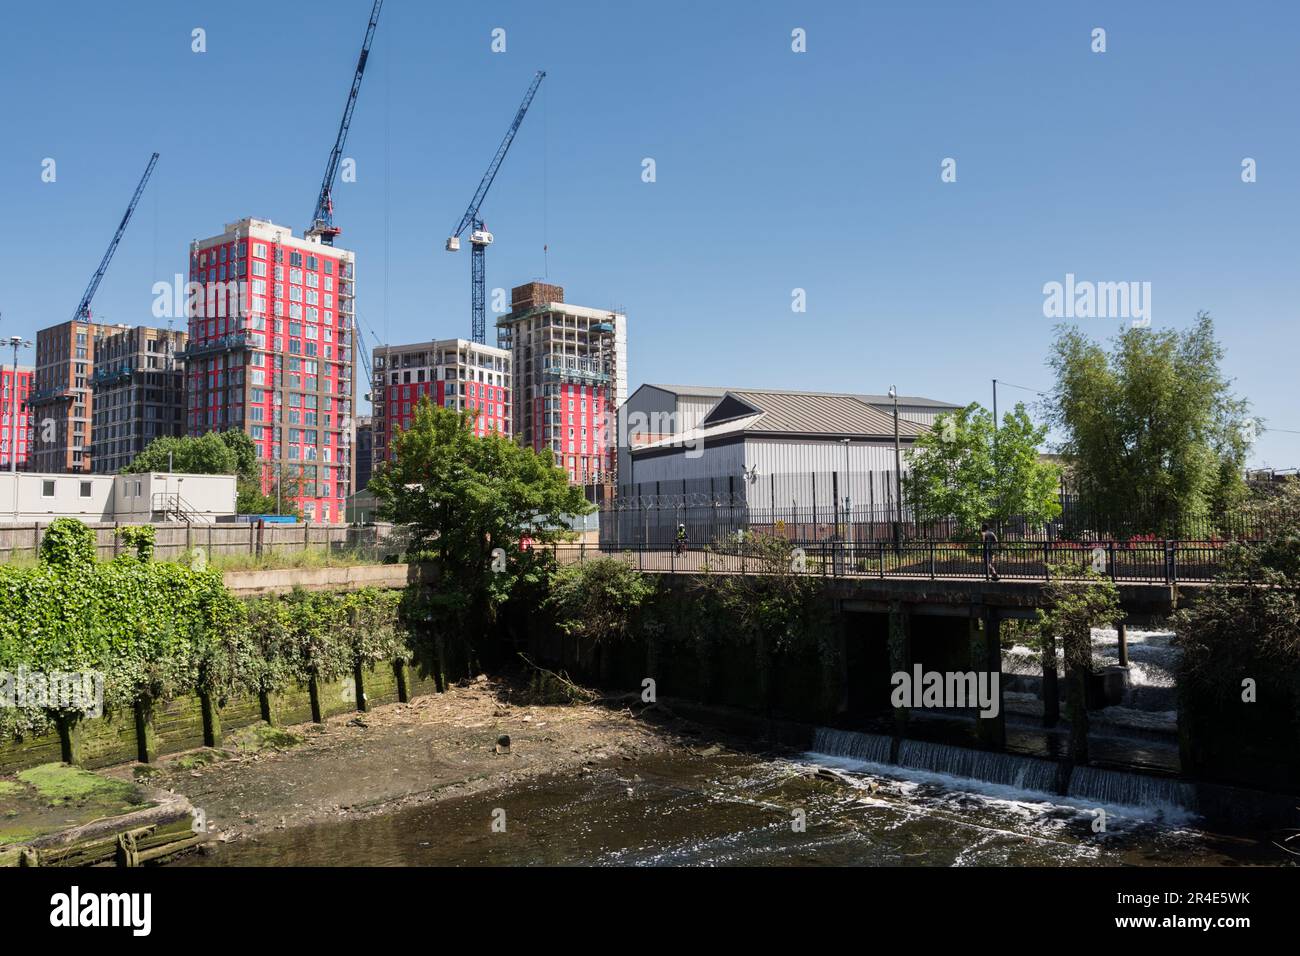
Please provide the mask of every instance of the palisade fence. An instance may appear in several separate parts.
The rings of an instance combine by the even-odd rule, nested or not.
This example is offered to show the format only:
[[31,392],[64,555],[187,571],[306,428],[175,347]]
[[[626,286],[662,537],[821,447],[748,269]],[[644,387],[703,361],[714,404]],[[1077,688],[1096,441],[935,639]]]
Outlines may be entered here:
[[[399,556],[405,552],[409,535],[406,528],[385,523],[363,525],[271,524],[236,522],[199,523],[170,522],[155,524],[155,560],[175,560],[194,555],[195,549],[201,549],[208,558],[228,556],[286,555],[311,551],[319,552],[326,558],[381,560]],[[50,521],[0,525],[0,563],[37,557],[41,540]],[[85,522],[96,534],[98,557],[107,560],[133,549],[116,534],[118,529],[138,525],[130,522]]]
[[[899,495],[893,471],[827,472],[683,479],[620,486],[617,497],[601,506],[599,539],[603,548],[674,545],[678,523],[685,525],[691,545],[698,546],[733,540],[739,532],[777,535],[800,545],[834,541],[866,544],[894,540],[896,525],[899,539],[906,541],[953,541],[971,537],[977,528],[962,528],[951,517],[925,514]],[[1038,541],[1126,541],[1134,538],[1204,540],[1252,537],[1256,530],[1245,513],[1185,514],[1135,493],[1129,507],[1119,512],[1100,513],[1074,494],[1060,492],[1061,514],[1046,525],[1015,516],[993,525],[1001,540]]]

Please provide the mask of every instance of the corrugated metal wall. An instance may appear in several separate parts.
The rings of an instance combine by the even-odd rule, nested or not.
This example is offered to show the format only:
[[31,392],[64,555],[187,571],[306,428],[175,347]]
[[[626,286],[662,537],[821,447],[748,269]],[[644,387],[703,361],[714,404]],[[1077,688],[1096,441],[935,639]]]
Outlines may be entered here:
[[656,482],[679,482],[685,480],[713,477],[741,476],[745,469],[743,443],[736,442],[728,445],[710,445],[706,443],[698,457],[691,457],[694,453],[689,449],[676,449],[673,454],[648,457],[644,455],[636,457],[628,475],[620,475],[619,485],[634,483],[643,485]]

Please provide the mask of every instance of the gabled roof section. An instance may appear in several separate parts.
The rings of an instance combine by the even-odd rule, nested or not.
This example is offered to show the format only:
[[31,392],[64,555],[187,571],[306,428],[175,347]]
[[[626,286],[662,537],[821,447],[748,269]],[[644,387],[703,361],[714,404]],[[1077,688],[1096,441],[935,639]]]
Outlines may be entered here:
[[725,387],[679,385],[648,383],[645,386],[680,396],[707,397],[723,397],[728,391]]
[[[762,414],[745,428],[746,432],[779,435],[893,438],[893,415],[881,412],[858,396],[834,393],[752,390],[730,390],[703,422],[708,424],[758,412]],[[899,426],[900,437],[911,439],[927,430],[926,426],[900,419]]]
[[706,415],[701,421],[701,425],[705,427],[763,413],[766,409],[728,391],[721,399]]

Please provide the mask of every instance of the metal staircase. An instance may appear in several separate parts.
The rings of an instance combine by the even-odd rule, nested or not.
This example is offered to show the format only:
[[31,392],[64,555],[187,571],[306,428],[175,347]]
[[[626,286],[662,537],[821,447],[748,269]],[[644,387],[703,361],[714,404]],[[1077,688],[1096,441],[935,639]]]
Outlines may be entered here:
[[161,520],[171,520],[182,521],[188,524],[207,524],[211,521],[204,515],[195,509],[177,492],[155,492],[152,497],[151,504],[151,509],[154,514],[161,515]]

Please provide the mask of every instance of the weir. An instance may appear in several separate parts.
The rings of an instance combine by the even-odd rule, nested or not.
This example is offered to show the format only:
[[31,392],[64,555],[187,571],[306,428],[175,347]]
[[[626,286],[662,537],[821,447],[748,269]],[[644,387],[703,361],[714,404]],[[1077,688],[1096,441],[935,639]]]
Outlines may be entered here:
[[840,730],[819,727],[815,729],[812,748],[815,752],[831,756],[884,764],[890,764],[893,739],[886,735]]
[[1081,767],[1073,769],[1067,789],[1067,796],[1096,801],[1100,803],[1144,807],[1160,810],[1177,810],[1197,812],[1196,788],[1184,781],[1092,767]]
[[976,750],[938,743],[906,740],[900,744],[898,762],[900,766],[1013,787],[1017,789],[1049,793],[1059,793],[1059,765],[1051,761],[1011,754]]
[[1199,812],[1195,786],[1181,780],[1095,767],[1074,767],[1063,789],[1065,764],[1035,757],[972,749],[946,744],[914,740],[899,741],[897,762],[890,759],[894,739],[888,735],[820,727],[814,729],[811,750],[815,754],[939,774],[1013,788],[1030,793],[1055,794],[1106,805],[1135,807],[1160,812]]

